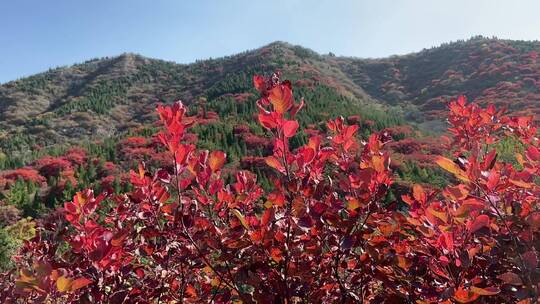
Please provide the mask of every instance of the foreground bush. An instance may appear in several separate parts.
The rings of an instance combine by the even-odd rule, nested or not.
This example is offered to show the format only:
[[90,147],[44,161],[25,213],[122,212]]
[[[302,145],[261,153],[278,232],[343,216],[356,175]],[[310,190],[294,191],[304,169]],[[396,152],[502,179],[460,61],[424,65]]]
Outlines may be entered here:
[[[273,171],[273,189],[265,191],[257,184],[256,175],[247,171],[238,171],[234,183],[225,184],[221,175],[227,156],[221,151],[201,151],[182,140],[187,130],[196,120],[186,115],[186,108],[179,102],[169,107],[157,107],[165,130],[156,136],[170,154],[172,167],[149,172],[142,163],[137,172],[130,172],[134,191],[120,195],[83,190],[61,209],[44,219],[35,238],[27,242],[16,257],[17,271],[6,273],[2,281],[0,298],[3,302],[40,303],[206,303],[465,303],[477,301],[486,303],[533,302],[538,298],[540,277],[538,262],[540,215],[536,180],[540,161],[536,131],[530,118],[507,118],[492,108],[482,109],[461,99],[450,104],[449,130],[453,136],[448,142],[450,155],[438,157],[437,163],[452,175],[452,184],[440,192],[417,185],[398,203],[388,195],[393,175],[389,168],[390,157],[383,147],[391,138],[387,133],[373,134],[363,142],[357,138],[358,126],[346,126],[343,117],[327,122],[328,137],[312,136],[306,145],[292,150],[288,144],[300,128],[295,116],[305,103],[294,101],[290,82],[282,81],[277,73],[269,78],[254,76],[254,85],[260,93],[258,121],[272,135],[273,153],[264,160]],[[515,154],[519,169],[497,159],[496,143],[509,136],[521,141],[526,152]]]

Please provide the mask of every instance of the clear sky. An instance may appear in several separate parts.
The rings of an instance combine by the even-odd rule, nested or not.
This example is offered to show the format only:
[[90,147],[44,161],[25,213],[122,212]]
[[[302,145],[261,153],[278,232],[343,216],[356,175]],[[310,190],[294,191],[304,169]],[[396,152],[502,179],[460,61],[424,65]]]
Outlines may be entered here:
[[488,0],[371,0],[314,0],[310,1],[292,0],[224,0],[220,1],[144,0],[0,0],[0,83],[46,70],[50,67],[66,65],[97,57],[117,55],[124,52],[135,52],[145,56],[185,63],[210,57],[218,57],[256,48],[276,40],[280,40],[301,45],[322,53],[332,52],[336,54],[363,57],[379,57],[416,51],[445,42],[468,38],[475,35],[494,36],[511,39],[540,40],[540,0],[516,0],[510,1]]

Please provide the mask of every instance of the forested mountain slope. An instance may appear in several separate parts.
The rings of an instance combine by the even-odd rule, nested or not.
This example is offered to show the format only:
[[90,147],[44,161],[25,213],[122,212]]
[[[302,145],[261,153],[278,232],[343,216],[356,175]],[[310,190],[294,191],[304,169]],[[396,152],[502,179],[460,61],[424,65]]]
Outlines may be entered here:
[[[111,58],[95,59],[68,67],[57,68],[46,72],[0,85],[0,124],[4,149],[11,143],[37,140],[42,145],[92,138],[113,136],[151,121],[156,102],[181,99],[190,104],[203,96],[210,102],[226,95],[238,99],[252,99],[251,76],[256,73],[267,74],[280,69],[284,76],[297,82],[297,87],[310,88],[321,87],[329,91],[328,98],[337,99],[343,98],[361,104],[377,104],[398,106],[409,120],[438,119],[449,98],[463,93],[472,99],[504,105],[513,111],[538,114],[540,70],[538,60],[540,42],[509,41],[477,37],[469,40],[451,43],[412,54],[381,59],[361,59],[318,54],[308,49],[280,42],[276,42],[255,50],[228,57],[199,61],[192,64],[180,64],[129,54]],[[316,98],[308,101],[312,106],[322,101]]]

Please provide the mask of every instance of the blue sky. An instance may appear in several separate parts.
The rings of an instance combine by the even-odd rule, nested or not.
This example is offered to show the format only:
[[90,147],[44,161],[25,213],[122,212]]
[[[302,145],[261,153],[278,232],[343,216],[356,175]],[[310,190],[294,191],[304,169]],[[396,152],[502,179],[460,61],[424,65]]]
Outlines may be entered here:
[[256,48],[276,40],[281,40],[311,48],[321,53],[333,52],[338,55],[365,57],[379,57],[416,51],[445,42],[466,38],[478,34],[513,39],[540,40],[540,0],[509,1],[489,0],[460,0],[446,1],[424,0],[380,0],[366,1],[314,0],[310,1],[292,0],[285,1],[277,0],[170,1],[162,0],[97,0],[87,1],[65,0],[1,0],[0,5],[0,83],[26,76],[58,66],[67,65],[97,57],[118,55],[124,52],[135,52],[145,56],[185,63],[210,57],[218,57]]

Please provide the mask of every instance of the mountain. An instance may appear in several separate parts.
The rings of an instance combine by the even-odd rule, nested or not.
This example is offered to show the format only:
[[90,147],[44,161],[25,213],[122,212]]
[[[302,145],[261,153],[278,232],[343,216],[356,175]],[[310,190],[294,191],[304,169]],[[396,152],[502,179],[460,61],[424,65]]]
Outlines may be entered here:
[[[272,153],[273,145],[266,131],[261,127],[256,118],[258,93],[253,89],[252,78],[254,74],[268,74],[281,70],[284,79],[292,80],[295,98],[305,97],[306,104],[296,117],[303,130],[291,138],[290,144],[293,149],[306,143],[309,136],[323,134],[326,129],[325,121],[342,115],[348,124],[359,126],[359,136],[365,140],[372,132],[383,130],[392,139],[385,147],[392,155],[390,166],[395,174],[395,182],[390,192],[395,199],[408,191],[412,182],[440,188],[447,184],[450,177],[435,164],[434,157],[446,154],[446,148],[434,133],[445,128],[444,120],[446,101],[463,93],[481,103],[494,103],[515,112],[538,115],[540,102],[540,69],[538,64],[539,42],[513,41],[476,37],[469,40],[450,43],[409,55],[378,59],[364,59],[320,54],[308,49],[282,42],[275,42],[261,48],[222,58],[198,61],[191,64],[179,64],[128,53],[116,57],[95,59],[71,66],[52,69],[46,72],[0,85],[0,209],[5,205],[13,206],[24,216],[38,217],[73,197],[76,192],[87,188],[96,189],[113,187],[117,191],[130,188],[128,171],[144,161],[148,169],[170,168],[170,157],[156,141],[154,136],[159,130],[155,108],[158,103],[167,103],[180,99],[189,105],[190,116],[197,116],[196,125],[190,128],[185,140],[203,149],[224,151],[227,156],[225,179],[230,178],[238,168],[254,171],[261,186],[270,188],[271,174],[264,158]],[[499,158],[515,161],[515,142],[505,141],[497,147]]]
[[[1,146],[5,151],[27,149],[30,143],[46,146],[83,140],[116,136],[153,121],[156,103],[181,99],[189,104],[204,96],[209,103],[225,96],[254,100],[251,78],[254,73],[269,73],[280,70],[306,92],[316,88],[326,90],[326,96],[337,102],[342,99],[358,105],[390,106],[399,110],[408,121],[420,123],[440,119],[450,98],[463,94],[482,103],[489,102],[505,106],[511,111],[538,115],[540,111],[540,67],[538,61],[540,42],[491,39],[476,37],[468,40],[449,43],[413,54],[377,59],[366,59],[319,54],[308,49],[282,42],[275,42],[261,48],[222,58],[198,61],[191,64],[179,64],[128,53],[116,57],[95,59],[71,66],[52,69],[46,72],[0,85],[0,130]],[[312,105],[321,102],[315,93],[309,101]]]
[[464,95],[484,105],[488,103],[506,107],[514,113],[540,115],[540,66],[538,60],[540,41],[519,41],[490,39],[476,37],[469,40],[446,44],[409,55],[370,60],[345,58],[336,58],[335,62],[345,74],[374,98],[392,104],[401,104],[408,101],[416,106],[425,118],[438,118],[446,108],[446,102],[457,95]]

